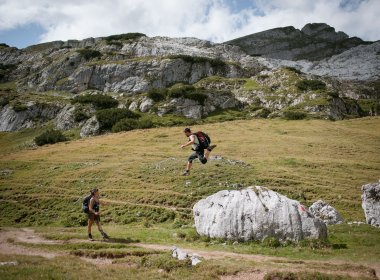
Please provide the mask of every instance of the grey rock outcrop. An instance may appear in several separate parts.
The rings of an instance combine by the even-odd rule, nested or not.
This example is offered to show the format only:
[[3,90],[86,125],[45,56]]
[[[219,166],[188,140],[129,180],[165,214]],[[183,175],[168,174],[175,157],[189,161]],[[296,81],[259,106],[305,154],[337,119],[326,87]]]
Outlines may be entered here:
[[367,223],[373,226],[380,227],[380,181],[377,183],[367,184],[362,186],[362,192],[363,190],[362,199],[362,207],[363,207]]
[[86,121],[81,130],[80,135],[82,138],[92,136],[99,135],[100,133],[100,126],[99,122],[96,117],[97,116],[94,116],[92,117]]
[[59,104],[50,104],[30,102],[28,104],[24,104],[21,111],[15,111],[13,107],[9,105],[4,106],[0,111],[0,131],[14,131],[19,130],[25,128],[30,128],[35,126],[38,121],[42,122],[54,119],[58,114],[63,107]]
[[345,51],[356,46],[367,43],[356,37],[349,38],[344,32],[336,32],[334,28],[324,23],[314,23],[305,25],[301,30],[297,29],[292,26],[271,29],[239,38],[226,42],[228,44],[239,46],[250,55],[271,58],[287,60],[299,60],[306,59],[312,61],[317,61]]
[[59,112],[54,121],[56,128],[62,130],[68,130],[76,126],[77,125],[75,121],[74,116],[75,106],[67,105]]
[[147,97],[145,97],[141,102],[140,106],[139,107],[140,111],[144,113],[149,111],[153,106],[154,105],[154,101],[151,99]]
[[[306,60],[295,61],[269,58],[257,58],[258,61],[267,67],[271,68],[288,67],[293,67],[298,69],[304,73],[320,76],[333,77],[341,80],[356,81],[375,81],[380,79],[380,41],[370,44],[357,46],[326,59],[314,63]],[[355,64],[355,68],[351,66]]]
[[298,241],[307,238],[327,238],[327,230],[326,226],[320,219],[316,218],[302,205],[298,202],[263,187],[256,186],[241,190],[227,190],[221,191],[197,202],[194,206],[193,211],[196,229],[200,235],[208,236],[214,238],[223,238],[235,240],[262,240],[268,237],[273,237],[282,241],[289,240]]
[[337,210],[323,200],[318,200],[309,207],[309,211],[316,217],[321,219],[322,220],[327,224],[339,224],[343,222],[343,218],[341,216],[337,211]]

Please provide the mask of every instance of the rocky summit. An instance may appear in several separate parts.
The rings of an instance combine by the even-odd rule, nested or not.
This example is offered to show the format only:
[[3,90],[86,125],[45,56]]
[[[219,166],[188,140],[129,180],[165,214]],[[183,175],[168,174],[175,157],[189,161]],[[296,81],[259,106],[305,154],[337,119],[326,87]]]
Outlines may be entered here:
[[324,23],[311,23],[306,25],[300,30],[291,26],[276,28],[261,32],[239,38],[226,42],[227,44],[239,46],[248,54],[254,56],[261,56],[271,58],[289,60],[303,60],[316,61],[324,59],[343,52],[357,46],[370,44],[372,42],[367,42],[355,37],[350,37],[343,32],[336,32],[334,28]]
[[[372,43],[349,37],[324,24],[309,24],[301,30],[282,28],[264,32],[259,37],[251,35],[260,42],[259,50],[271,50],[265,45],[275,37],[284,40],[282,48],[274,46],[276,53],[282,53],[281,48],[293,53],[293,48],[284,41],[296,38],[304,45],[303,50],[313,47],[312,51],[302,52],[303,61],[294,61],[295,55],[263,55],[259,57],[233,41],[223,44],[218,44],[194,38],[149,37],[139,33],[130,33],[89,39],[50,42],[19,49],[0,43],[0,131],[12,131],[49,124],[60,130],[79,129],[84,137],[112,130],[119,131],[136,128],[208,121],[260,118],[283,118],[290,119],[317,118],[337,120],[348,118],[377,115],[380,111],[380,77],[379,42]],[[317,62],[311,52],[326,54]],[[331,44],[335,46],[333,52],[327,50]],[[325,43],[314,44],[317,39]],[[344,46],[337,49],[336,44]]]

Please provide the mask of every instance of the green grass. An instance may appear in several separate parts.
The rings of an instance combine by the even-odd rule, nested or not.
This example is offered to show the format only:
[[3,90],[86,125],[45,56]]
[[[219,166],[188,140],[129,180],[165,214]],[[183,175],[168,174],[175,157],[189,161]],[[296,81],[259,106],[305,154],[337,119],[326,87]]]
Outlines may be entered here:
[[[107,232],[112,236],[131,239],[146,243],[174,244],[184,247],[286,257],[292,259],[341,260],[345,261],[374,262],[380,258],[379,229],[366,226],[342,225],[329,227],[329,244],[320,248],[312,244],[280,246],[255,242],[234,244],[220,240],[211,240],[197,236],[192,226],[192,207],[199,199],[223,189],[230,189],[233,184],[261,185],[300,201],[308,206],[320,198],[334,205],[346,221],[364,221],[364,215],[361,206],[361,185],[378,180],[380,169],[380,135],[380,118],[374,117],[333,122],[318,120],[287,121],[283,120],[243,120],[192,126],[193,130],[203,130],[211,136],[212,142],[218,145],[213,153],[231,159],[240,160],[246,163],[233,165],[223,161],[211,161],[203,166],[196,162],[191,176],[185,178],[179,175],[185,166],[190,150],[181,150],[180,145],[187,140],[182,133],[183,127],[157,128],[111,134],[35,148],[29,144],[42,130],[31,129],[12,133],[0,133],[0,174],[0,223],[4,226],[20,227],[31,226],[55,239],[85,238],[84,216],[81,212],[81,200],[93,186],[100,188],[101,196],[109,204],[101,207],[103,223]],[[124,246],[94,248],[80,247],[73,249],[69,245],[50,249],[44,245],[47,250],[76,251],[89,255],[104,254],[115,251],[121,259],[130,258],[139,263],[142,275],[153,278],[152,273],[162,262],[160,253],[148,268],[141,265],[141,257],[127,255],[124,251],[133,250]],[[82,263],[74,263],[73,256],[65,258],[63,268],[56,268],[56,260],[49,261],[40,269],[55,273],[76,265],[81,272]],[[16,278],[28,271],[35,276],[40,268],[30,268],[30,260],[26,258],[26,264],[17,268],[1,268],[11,272],[10,277]],[[166,273],[190,273],[189,279],[200,274],[198,270],[189,272],[188,268],[180,267]],[[173,116],[167,116],[153,121],[174,123],[184,121]],[[134,276],[134,272],[128,270],[128,275]],[[76,135],[78,131],[66,132]],[[95,230],[95,238],[100,237]]]

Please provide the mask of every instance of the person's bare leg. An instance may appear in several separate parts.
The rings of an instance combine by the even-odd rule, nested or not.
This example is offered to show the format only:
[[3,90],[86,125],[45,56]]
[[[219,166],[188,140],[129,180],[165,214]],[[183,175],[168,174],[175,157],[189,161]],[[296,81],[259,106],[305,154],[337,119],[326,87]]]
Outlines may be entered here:
[[93,241],[93,238],[91,233],[91,229],[93,224],[93,220],[89,219],[88,220],[88,237],[90,241]]
[[189,171],[190,171],[190,170],[192,166],[192,162],[188,162],[187,165],[186,170]]
[[96,219],[96,224],[99,231],[100,232],[102,233],[103,231],[102,227],[99,221],[97,220]]
[[210,153],[216,146],[217,145],[211,145],[210,147],[206,149],[205,154],[204,156],[206,160],[208,160]]

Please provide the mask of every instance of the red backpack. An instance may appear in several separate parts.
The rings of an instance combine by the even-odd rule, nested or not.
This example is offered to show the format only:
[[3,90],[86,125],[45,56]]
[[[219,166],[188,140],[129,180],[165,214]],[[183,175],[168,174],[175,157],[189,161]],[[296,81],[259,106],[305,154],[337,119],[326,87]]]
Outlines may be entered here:
[[199,144],[201,148],[205,149],[210,146],[211,140],[209,136],[205,133],[201,131],[199,131],[195,133],[192,134],[194,135],[198,138]]

